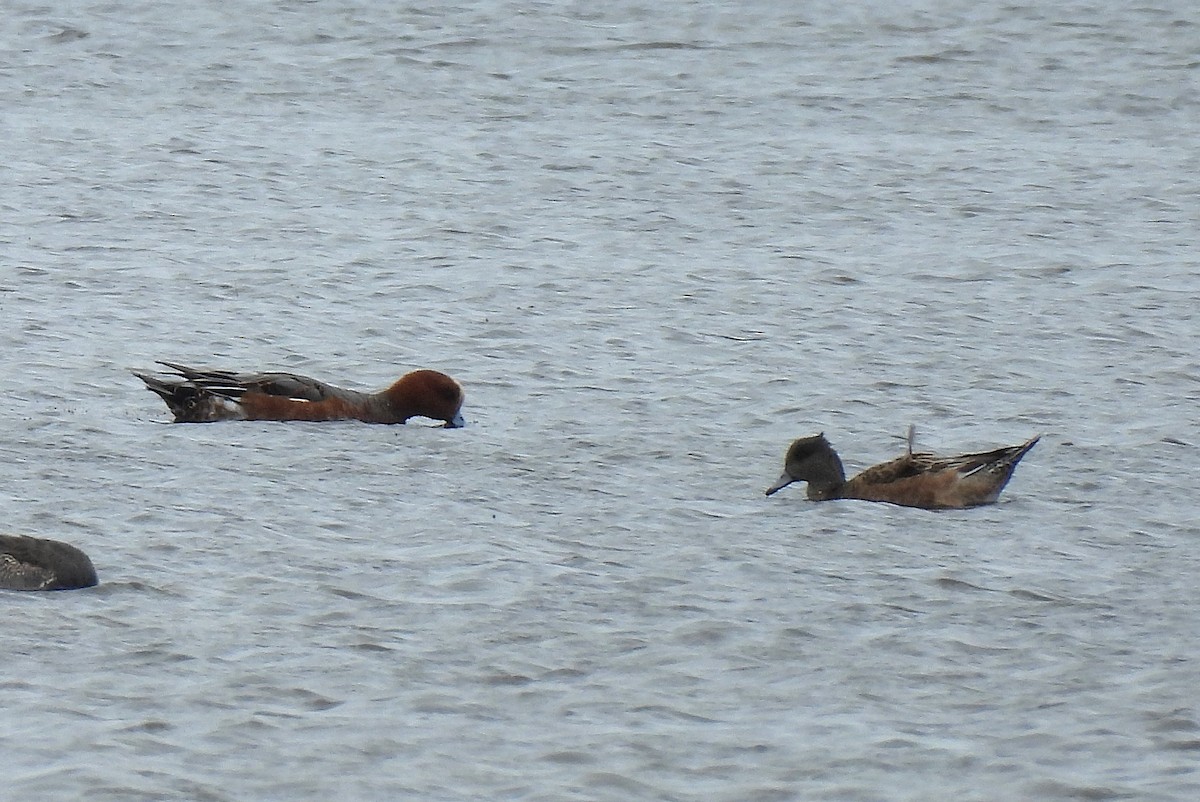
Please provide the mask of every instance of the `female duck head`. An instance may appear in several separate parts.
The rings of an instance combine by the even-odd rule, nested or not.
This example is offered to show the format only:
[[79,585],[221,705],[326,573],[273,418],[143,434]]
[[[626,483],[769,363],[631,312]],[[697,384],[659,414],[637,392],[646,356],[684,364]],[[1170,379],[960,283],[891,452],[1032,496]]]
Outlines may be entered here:
[[791,444],[785,456],[784,471],[773,485],[766,490],[766,495],[770,496],[793,482],[804,481],[808,483],[807,496],[813,500],[824,500],[835,497],[838,490],[845,482],[844,469],[839,457],[821,432],[817,435],[798,439]]

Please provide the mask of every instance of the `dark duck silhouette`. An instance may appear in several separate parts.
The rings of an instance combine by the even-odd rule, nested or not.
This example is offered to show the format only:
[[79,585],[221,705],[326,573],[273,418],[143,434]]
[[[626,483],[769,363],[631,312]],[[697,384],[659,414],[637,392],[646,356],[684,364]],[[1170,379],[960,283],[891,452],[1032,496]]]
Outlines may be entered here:
[[81,550],[69,544],[57,541],[20,535],[0,535],[0,589],[37,591],[42,590],[64,590],[91,587],[98,583],[97,574],[89,557]]

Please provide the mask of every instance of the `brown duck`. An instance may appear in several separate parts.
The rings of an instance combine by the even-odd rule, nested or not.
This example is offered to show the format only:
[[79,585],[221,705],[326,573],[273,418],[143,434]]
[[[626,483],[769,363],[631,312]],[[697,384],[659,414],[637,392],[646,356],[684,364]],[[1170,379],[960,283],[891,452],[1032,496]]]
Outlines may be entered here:
[[784,471],[778,480],[765,492],[769,496],[796,481],[808,482],[807,495],[810,500],[851,499],[888,502],[893,504],[930,509],[951,509],[971,507],[995,502],[1021,459],[1039,440],[1040,434],[1018,446],[1003,447],[987,452],[948,456],[912,452],[914,432],[910,427],[907,452],[896,459],[874,466],[847,480],[839,457],[822,433],[793,441],[786,454]]

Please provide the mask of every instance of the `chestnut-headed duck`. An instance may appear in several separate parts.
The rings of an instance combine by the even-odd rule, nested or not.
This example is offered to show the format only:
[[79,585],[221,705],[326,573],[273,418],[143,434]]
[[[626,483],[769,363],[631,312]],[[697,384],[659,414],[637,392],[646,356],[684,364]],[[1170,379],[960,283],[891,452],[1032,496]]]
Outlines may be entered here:
[[785,456],[783,474],[765,493],[769,496],[796,481],[807,481],[807,496],[810,500],[851,499],[888,502],[893,504],[929,509],[958,509],[993,503],[999,496],[1020,460],[1040,440],[1040,434],[1018,446],[1002,447],[991,451],[951,456],[912,452],[914,429],[909,429],[907,453],[895,459],[869,468],[847,481],[840,459],[823,434],[798,439],[791,444]]
[[435,370],[419,370],[408,373],[389,387],[374,394],[336,387],[307,377],[288,373],[243,373],[221,370],[201,370],[167,362],[158,362],[173,371],[173,377],[166,379],[133,371],[149,389],[162,397],[175,416],[175,422],[209,422],[225,420],[317,421],[348,420],[387,424],[404,423],[414,415],[444,421],[447,429],[465,425],[460,412],[464,397],[461,386],[449,376]]
[[92,563],[86,554],[72,545],[57,541],[20,535],[0,535],[0,589],[30,591],[79,589],[98,585],[97,575]]

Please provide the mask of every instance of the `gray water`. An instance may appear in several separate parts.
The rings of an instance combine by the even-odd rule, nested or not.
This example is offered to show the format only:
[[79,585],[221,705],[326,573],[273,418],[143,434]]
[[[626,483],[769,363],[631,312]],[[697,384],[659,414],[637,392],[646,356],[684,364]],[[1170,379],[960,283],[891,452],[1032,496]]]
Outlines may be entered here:
[[[103,584],[82,592],[3,595],[3,798],[121,800],[1191,800],[1200,797],[1196,462],[1200,31],[1193,2],[916,3],[348,3],[15,3],[0,22],[0,371],[3,528],[72,542],[91,554]],[[368,390],[419,366],[445,370],[466,386],[468,428],[266,423],[167,426],[167,409],[128,372],[159,359],[244,370],[285,369]],[[946,514],[857,502],[809,503],[798,486],[763,499],[791,438],[824,430],[852,471],[899,454],[909,422],[928,451],[990,449],[1044,432],[996,506]]]

